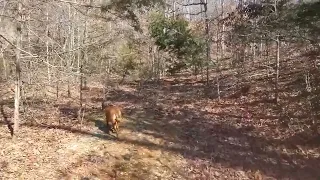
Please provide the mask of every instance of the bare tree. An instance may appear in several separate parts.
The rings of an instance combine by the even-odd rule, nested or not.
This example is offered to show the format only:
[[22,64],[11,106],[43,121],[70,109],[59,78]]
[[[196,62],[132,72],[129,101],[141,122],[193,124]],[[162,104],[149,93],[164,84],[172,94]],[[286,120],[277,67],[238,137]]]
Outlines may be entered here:
[[19,0],[18,3],[18,12],[17,19],[18,25],[17,29],[16,48],[15,67],[16,65],[15,76],[16,74],[15,84],[15,88],[14,107],[14,132],[17,133],[19,129],[19,121],[20,123],[19,116],[19,109],[20,99],[21,79],[21,68],[20,63],[21,53],[20,51],[22,46],[21,41],[22,43],[22,24],[23,26],[22,21],[23,19],[21,11],[22,9],[23,0]]
[[[4,45],[3,45],[0,50],[1,51],[0,54],[1,60],[2,58],[3,68],[4,78],[7,79],[7,63],[4,57],[4,49],[5,49]],[[2,11],[1,12],[0,22],[2,22],[2,19],[4,18],[2,18],[5,12],[5,8],[6,8],[7,3],[5,0]]]
[[[275,76],[276,74],[275,87],[275,102],[278,103],[279,101],[279,81],[280,65],[280,45],[281,43],[279,38],[279,34],[277,34],[276,37],[276,48],[277,46],[276,54],[277,52],[276,59],[276,72]],[[275,8],[275,12],[278,16],[277,5],[277,0],[275,0],[274,5]]]

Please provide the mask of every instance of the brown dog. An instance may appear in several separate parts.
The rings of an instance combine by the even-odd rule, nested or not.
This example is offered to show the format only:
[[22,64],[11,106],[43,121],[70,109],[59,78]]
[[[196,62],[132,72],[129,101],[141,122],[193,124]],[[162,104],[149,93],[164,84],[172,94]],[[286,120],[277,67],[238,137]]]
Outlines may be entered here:
[[119,128],[120,119],[122,119],[122,115],[121,108],[119,106],[113,105],[106,105],[108,106],[103,106],[103,108],[105,115],[106,124],[110,130],[118,136],[118,132]]

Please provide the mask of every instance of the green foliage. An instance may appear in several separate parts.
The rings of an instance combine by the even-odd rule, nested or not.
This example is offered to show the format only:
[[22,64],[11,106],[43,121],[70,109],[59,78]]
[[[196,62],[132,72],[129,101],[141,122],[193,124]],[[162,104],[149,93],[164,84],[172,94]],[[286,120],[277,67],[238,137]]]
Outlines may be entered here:
[[131,8],[140,8],[149,7],[153,7],[157,5],[164,5],[164,1],[162,0],[111,0],[113,1],[107,0],[103,0],[105,1],[101,3],[105,5],[101,7],[103,8],[102,10],[106,11],[110,9],[114,9],[125,10]]
[[193,39],[188,42],[188,45],[186,51],[188,52],[187,55],[188,55],[186,58],[187,63],[191,66],[203,66],[205,61],[204,62],[205,56],[205,51],[206,43],[204,39],[202,38],[194,37]]
[[295,13],[298,15],[296,15],[294,20],[300,25],[303,26],[303,25],[312,23],[319,22],[320,14],[320,1],[316,1],[318,2],[303,4],[298,6],[294,9],[298,12]]
[[188,27],[188,22],[181,18],[166,18],[163,14],[159,13],[155,13],[151,15],[151,21],[149,27],[149,31],[152,38],[154,38],[156,44],[159,48],[161,50],[167,51],[176,55],[176,56],[179,61],[170,62],[169,67],[169,72],[173,73],[185,67],[192,66],[201,66],[204,59],[205,51],[205,40],[200,36],[194,34]]
[[149,27],[149,31],[151,35],[151,37],[155,38],[155,42],[157,46],[158,46],[160,50],[166,49],[169,43],[168,41],[169,36],[168,35],[165,31],[165,28],[169,26],[169,22],[166,19],[164,15],[157,13],[155,13],[151,15],[151,21]]
[[187,54],[188,50],[187,46],[192,43],[193,39],[192,34],[191,34],[189,29],[188,28],[188,22],[183,19],[181,19],[165,18],[163,14],[158,13],[154,14],[153,14],[151,18],[151,22],[149,28],[151,36],[151,37],[155,39],[155,42],[157,46],[158,46],[160,50],[167,50],[176,54],[179,58]]
[[119,64],[118,64],[120,68],[121,74],[125,74],[126,75],[131,73],[129,72],[136,70],[136,69],[139,64],[137,61],[139,56],[139,52],[137,48],[136,44],[129,40],[127,43],[121,46],[120,47],[118,51],[119,54],[118,59]]
[[312,42],[317,43],[319,39],[320,24],[320,1],[316,1],[318,2],[305,3],[289,7],[286,14],[281,20],[281,23],[285,23],[289,25],[286,29],[292,34],[303,37],[304,39],[308,39]]

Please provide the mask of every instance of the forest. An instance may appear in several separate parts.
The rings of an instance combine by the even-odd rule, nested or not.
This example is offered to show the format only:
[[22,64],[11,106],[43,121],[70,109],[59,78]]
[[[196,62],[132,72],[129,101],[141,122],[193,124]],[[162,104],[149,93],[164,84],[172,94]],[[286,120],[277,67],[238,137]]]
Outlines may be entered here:
[[[269,180],[273,179],[294,180],[320,180],[320,0],[111,0],[0,0],[0,179],[50,179],[157,180],[203,180]],[[108,130],[108,120],[105,105],[121,108],[122,121],[115,120],[119,127],[117,135]]]

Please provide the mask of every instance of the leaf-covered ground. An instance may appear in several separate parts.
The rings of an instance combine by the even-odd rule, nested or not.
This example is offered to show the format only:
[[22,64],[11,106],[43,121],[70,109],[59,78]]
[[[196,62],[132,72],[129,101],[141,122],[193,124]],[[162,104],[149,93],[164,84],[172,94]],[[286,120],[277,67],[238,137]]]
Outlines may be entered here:
[[[109,91],[109,101],[124,108],[125,121],[120,125],[119,139],[104,132],[103,115],[99,109],[103,90],[98,86],[91,86],[85,93],[86,109],[82,124],[76,118],[78,104],[74,99],[62,98],[57,102],[30,101],[26,112],[23,116],[24,121],[16,138],[11,139],[10,134],[5,122],[2,117],[0,129],[0,179],[140,179],[306,179],[320,179],[319,138],[310,136],[306,138],[298,132],[299,128],[281,126],[278,122],[279,117],[275,114],[273,104],[256,98],[255,94],[259,88],[253,88],[239,96],[234,95],[220,100],[209,98],[201,83],[193,79],[180,79],[168,79],[156,83],[148,82],[141,84],[124,85]],[[4,113],[12,114],[12,107],[4,106]]]

